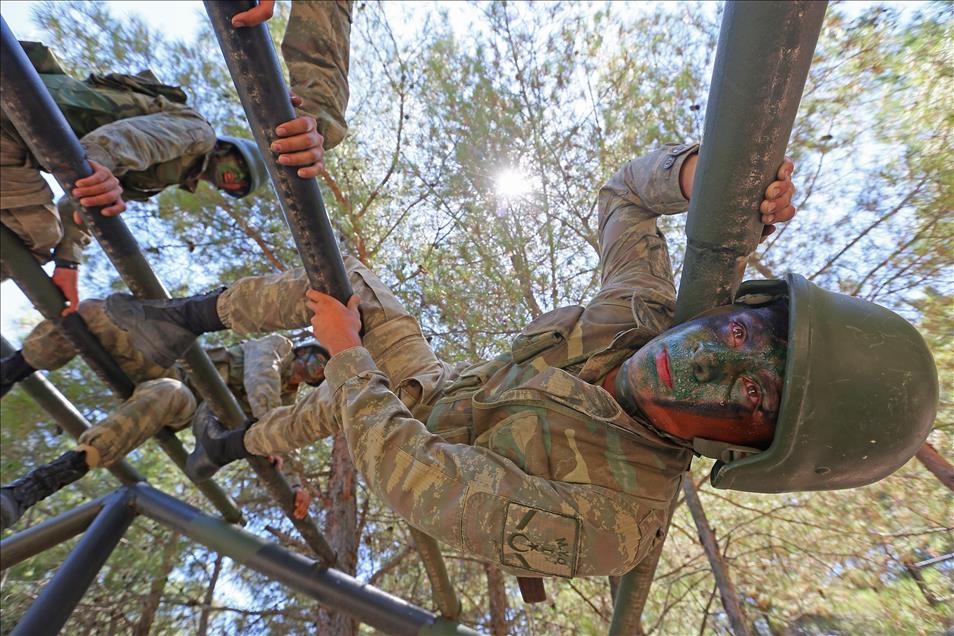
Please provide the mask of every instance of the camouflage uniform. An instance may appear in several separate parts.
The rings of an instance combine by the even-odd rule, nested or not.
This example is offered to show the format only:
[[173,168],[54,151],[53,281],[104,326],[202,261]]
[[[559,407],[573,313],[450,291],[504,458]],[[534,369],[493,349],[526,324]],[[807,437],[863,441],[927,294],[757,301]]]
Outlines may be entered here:
[[[80,303],[78,311],[92,332],[136,386],[133,394],[101,423],[85,431],[79,439],[79,449],[87,451],[87,462],[92,466],[113,464],[165,426],[177,431],[188,424],[196,406],[196,401],[183,369],[179,367],[165,369],[148,361],[132,344],[127,334],[107,317],[102,300],[86,300]],[[236,346],[215,348],[208,352],[217,369],[250,417],[261,417],[273,408],[294,402],[298,386],[288,384],[292,354],[292,343],[280,335],[272,334],[262,338],[248,341]],[[65,366],[78,352],[50,320],[44,320],[25,339],[22,349],[24,359],[35,369],[53,370]]]
[[[460,370],[437,359],[412,318],[375,276],[350,258],[347,263],[352,284],[362,300],[363,345],[337,354],[325,367],[326,383],[296,404],[273,410],[248,431],[244,440],[250,452],[262,455],[283,452],[343,428],[354,460],[371,490],[418,529],[451,546],[497,564],[513,574],[563,576],[618,575],[628,571],[659,542],[669,506],[693,455],[685,443],[662,436],[646,420],[628,416],[599,384],[606,375],[669,325],[676,296],[666,242],[656,224],[657,215],[684,211],[688,205],[678,185],[681,164],[697,146],[671,146],[626,164],[598,193],[602,286],[590,305],[559,308],[536,319],[512,343],[511,352]],[[302,326],[311,318],[302,298],[308,282],[300,270],[271,277],[240,280],[218,299],[219,317],[237,331],[253,331]]]
[[288,25],[281,45],[282,53],[288,69],[292,91],[303,99],[302,110],[316,118],[318,130],[324,136],[324,148],[328,150],[339,144],[348,131],[344,115],[349,97],[348,78],[352,13],[352,2],[348,0],[292,2]]
[[[213,128],[199,113],[185,105],[186,95],[178,88],[161,85],[148,70],[136,76],[116,74],[91,76],[82,82],[63,73],[49,49],[38,44],[24,42],[24,47],[40,74],[41,79],[78,137],[89,158],[105,166],[122,182],[124,200],[144,200],[173,184],[194,192],[216,138]],[[9,120],[3,117],[0,125],[0,220],[20,237],[42,263],[49,261],[51,248],[56,259],[78,262],[90,236],[72,222],[72,203],[67,199],[62,200],[58,209],[52,205],[52,192],[40,174],[41,167]]]

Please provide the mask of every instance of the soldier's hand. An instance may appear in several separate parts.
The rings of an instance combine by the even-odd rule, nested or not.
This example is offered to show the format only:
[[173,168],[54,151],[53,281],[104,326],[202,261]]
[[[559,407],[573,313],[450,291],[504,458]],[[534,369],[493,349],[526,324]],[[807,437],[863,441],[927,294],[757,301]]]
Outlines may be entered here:
[[274,10],[275,0],[260,0],[259,4],[251,9],[237,14],[232,19],[232,25],[235,27],[254,27],[268,20],[272,17]]
[[353,295],[346,306],[333,297],[311,289],[306,292],[307,306],[315,313],[311,321],[315,338],[324,345],[333,356],[340,352],[353,347],[361,346],[360,332],[361,328],[361,320],[359,312],[360,300],[359,296]]
[[94,207],[103,206],[101,211],[104,216],[112,216],[120,214],[127,207],[121,196],[122,188],[118,180],[109,169],[90,159],[89,163],[94,172],[90,176],[76,181],[71,194],[85,207]]
[[293,517],[299,520],[303,519],[307,517],[311,500],[311,496],[307,489],[300,486],[294,488],[295,495]]
[[[278,160],[282,165],[291,166],[301,166],[297,172],[298,176],[302,178],[310,178],[318,176],[324,168],[323,160],[324,152],[322,135],[317,131],[316,119],[308,115],[303,115],[276,127],[276,133],[280,138],[271,144],[271,150],[278,155]],[[300,97],[291,94],[291,103],[296,107],[301,105],[302,101]]]
[[792,199],[795,193],[796,189],[792,181],[792,175],[794,171],[794,162],[786,156],[777,173],[777,180],[770,184],[766,190],[765,198],[760,205],[761,219],[765,226],[762,233],[762,241],[776,230],[775,223],[790,221],[795,215],[796,209],[792,204]]
[[53,270],[52,281],[60,288],[69,304],[61,313],[61,316],[65,316],[76,311],[79,303],[78,290],[78,270],[64,267],[58,267]]

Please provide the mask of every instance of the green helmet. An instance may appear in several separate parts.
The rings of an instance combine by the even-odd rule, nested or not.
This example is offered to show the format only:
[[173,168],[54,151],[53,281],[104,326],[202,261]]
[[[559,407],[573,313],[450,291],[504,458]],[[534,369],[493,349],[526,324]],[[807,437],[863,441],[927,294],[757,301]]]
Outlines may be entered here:
[[250,187],[239,192],[222,189],[225,193],[236,198],[241,198],[255,192],[267,182],[268,178],[267,169],[257,145],[253,140],[223,135],[217,138],[217,146],[226,144],[238,151],[245,163],[244,168],[250,183]]
[[716,488],[766,493],[851,488],[873,483],[894,472],[911,458],[923,444],[934,422],[939,396],[937,372],[933,358],[921,335],[911,324],[893,312],[873,303],[822,289],[799,275],[790,273],[782,280],[749,281],[741,284],[735,302],[761,302],[787,294],[789,301],[788,347],[783,389],[773,442],[766,450],[746,449],[704,440],[693,440],[698,451],[718,458],[709,479]]

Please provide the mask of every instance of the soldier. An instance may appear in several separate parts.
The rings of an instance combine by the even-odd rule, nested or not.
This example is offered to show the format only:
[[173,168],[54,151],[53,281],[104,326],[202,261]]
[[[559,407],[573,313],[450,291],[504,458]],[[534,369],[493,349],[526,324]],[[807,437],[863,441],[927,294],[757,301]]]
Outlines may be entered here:
[[[78,310],[92,332],[136,385],[134,393],[103,421],[82,433],[75,450],[66,453],[51,463],[34,469],[26,476],[0,489],[0,508],[3,529],[9,527],[32,505],[83,476],[89,469],[113,464],[166,426],[177,432],[191,420],[194,411],[201,415],[207,408],[203,403],[196,411],[196,399],[182,367],[162,367],[151,362],[131,346],[129,337],[105,315],[102,300],[83,300]],[[270,335],[236,345],[212,349],[208,352],[219,372],[250,418],[262,417],[274,408],[293,403],[302,382],[316,387],[324,380],[323,367],[329,356],[326,350],[315,341],[296,346],[279,334]],[[25,340],[21,350],[3,359],[0,368],[3,395],[17,382],[39,369],[54,370],[67,364],[78,352],[48,319],[36,327]],[[296,517],[305,518],[310,496],[300,484],[294,484]]]
[[[135,76],[118,74],[91,75],[83,82],[66,75],[53,53],[40,43],[20,42],[84,148],[94,173],[77,181],[71,194],[85,206],[103,206],[103,215],[115,215],[125,210],[125,200],[145,200],[174,184],[193,193],[200,180],[208,181],[232,197],[244,197],[266,182],[266,169],[254,141],[217,135],[207,121],[186,104],[187,96],[180,88],[161,84],[149,70]],[[63,291],[69,303],[63,315],[75,311],[78,303],[77,270],[83,249],[89,241],[71,199],[64,197],[55,208],[52,204],[52,192],[40,173],[41,167],[9,120],[0,118],[0,221],[16,233],[41,262],[56,261],[53,280]],[[277,128],[281,139],[274,148],[283,164],[301,166],[299,177],[315,177],[322,164],[323,151],[314,118],[303,115]],[[302,103],[296,96],[292,103]]]
[[[290,15],[281,46],[282,53],[288,69],[292,91],[304,99],[300,109],[315,118],[324,142],[324,150],[330,150],[343,140],[347,132],[347,124],[344,116],[349,98],[348,74],[349,70],[350,38],[353,4],[351,0],[334,0],[318,2],[292,2]],[[233,16],[232,23],[234,27],[253,27],[271,18],[274,10],[274,0],[261,0],[257,6]]]
[[[353,459],[371,490],[413,526],[456,549],[493,563],[519,576],[619,575],[631,570],[660,541],[669,508],[694,453],[717,458],[711,477],[714,486],[764,493],[854,487],[885,477],[914,455],[932,426],[938,395],[936,368],[923,340],[909,323],[878,305],[822,290],[794,273],[781,280],[744,283],[732,305],[713,310],[669,330],[676,295],[666,242],[657,226],[658,215],[686,211],[696,164],[697,145],[674,145],[626,163],[598,192],[601,289],[588,305],[558,308],[532,321],[501,356],[460,369],[437,359],[415,321],[374,275],[350,258],[347,264],[355,295],[347,305],[310,289],[303,271],[240,280],[222,293],[168,301],[141,301],[111,295],[106,311],[154,356],[176,357],[200,332],[228,327],[243,333],[310,323],[331,354],[324,385],[295,405],[274,409],[245,431],[227,431],[211,416],[197,423],[197,450],[219,466],[246,456],[280,453],[341,430],[345,433]],[[760,207],[764,224],[792,218],[792,164],[786,160]]]

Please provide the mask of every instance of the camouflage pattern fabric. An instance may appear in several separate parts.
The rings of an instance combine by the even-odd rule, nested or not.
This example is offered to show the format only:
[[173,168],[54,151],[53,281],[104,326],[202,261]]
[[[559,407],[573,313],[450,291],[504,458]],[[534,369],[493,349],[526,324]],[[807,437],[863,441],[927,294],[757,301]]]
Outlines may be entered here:
[[[347,262],[352,284],[362,299],[365,345],[339,353],[326,365],[326,383],[292,407],[274,409],[246,433],[246,446],[255,454],[282,452],[343,429],[354,460],[371,489],[412,525],[452,547],[495,563],[514,575],[557,576],[619,575],[632,569],[661,539],[668,508],[693,455],[684,443],[657,434],[648,422],[629,417],[598,384],[604,376],[669,324],[676,298],[666,242],[656,223],[657,216],[687,209],[677,181],[682,163],[697,146],[670,146],[626,164],[600,191],[600,257],[603,270],[601,290],[587,307],[565,307],[541,316],[515,339],[510,352],[459,371],[436,359],[415,322],[375,277],[353,261]],[[236,312],[263,291],[262,281],[240,280],[219,303],[239,329],[304,325],[301,295],[307,285],[302,275],[290,272],[269,281],[286,289],[270,292],[278,304],[259,303],[258,312]]]
[[[128,334],[113,323],[105,312],[104,300],[88,299],[80,303],[78,311],[92,333],[137,386],[132,396],[101,423],[85,433],[79,443],[93,448],[89,456],[100,455],[102,464],[109,465],[166,426],[178,430],[184,426],[195,409],[195,400],[183,367],[165,369],[154,364],[133,347]],[[263,338],[247,341],[238,345],[207,350],[216,367],[249,416],[258,418],[273,407],[294,402],[298,387],[289,384],[292,343],[281,335],[272,334]],[[78,354],[76,350],[51,320],[44,320],[31,331],[21,346],[24,358],[35,369],[54,370],[63,367]]]
[[138,384],[131,396],[97,425],[88,429],[79,437],[77,450],[86,451],[87,464],[92,468],[99,466],[110,466],[157,433],[165,426],[177,431],[188,425],[196,407],[196,400],[191,390],[180,381],[170,378],[160,378]]
[[282,54],[288,68],[292,91],[303,99],[302,110],[316,118],[318,130],[324,136],[324,147],[327,151],[340,143],[347,133],[347,124],[344,116],[349,98],[348,82],[352,4],[350,0],[292,2],[288,24],[281,45]]
[[[85,149],[88,157],[110,169],[122,182],[124,200],[144,200],[174,184],[194,192],[205,163],[206,154],[214,147],[216,136],[210,124],[197,112],[166,96],[175,97],[175,90],[142,77],[118,75],[92,76],[83,82],[59,73],[41,73],[41,78]],[[0,123],[0,213],[3,222],[20,237],[42,262],[50,261],[50,250],[55,248],[55,257],[80,263],[82,251],[90,237],[72,222],[71,216],[58,213],[52,205],[52,193],[40,174],[40,166],[9,120],[2,116]]]

